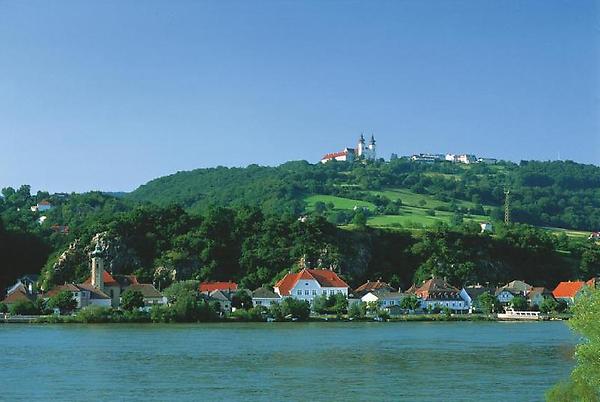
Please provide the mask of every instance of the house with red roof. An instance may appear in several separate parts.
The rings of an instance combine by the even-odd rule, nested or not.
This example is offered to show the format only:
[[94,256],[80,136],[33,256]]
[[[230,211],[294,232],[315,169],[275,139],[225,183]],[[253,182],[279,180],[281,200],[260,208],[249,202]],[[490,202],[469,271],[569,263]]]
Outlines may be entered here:
[[586,283],[582,281],[568,281],[564,282],[560,282],[557,286],[552,293],[556,300],[561,300],[565,301],[569,305],[574,304],[576,298],[580,296],[586,287]]
[[369,280],[354,290],[354,295],[360,298],[370,292],[377,291],[383,291],[392,292],[397,291],[391,285],[378,279],[377,281],[371,281]]
[[219,290],[220,291],[235,292],[238,288],[238,284],[234,282],[228,281],[207,281],[199,283],[199,291],[202,293],[208,293]]
[[328,269],[312,269],[304,268],[296,273],[290,272],[277,282],[274,288],[275,293],[282,297],[291,297],[312,303],[313,299],[318,296],[332,296],[336,294],[342,294],[348,298],[349,285],[333,271]]
[[443,279],[435,277],[423,282],[420,286],[414,285],[405,293],[414,295],[421,299],[421,306],[423,309],[440,308],[446,307],[453,311],[468,311],[472,305],[472,300],[464,288],[459,289],[449,284]]

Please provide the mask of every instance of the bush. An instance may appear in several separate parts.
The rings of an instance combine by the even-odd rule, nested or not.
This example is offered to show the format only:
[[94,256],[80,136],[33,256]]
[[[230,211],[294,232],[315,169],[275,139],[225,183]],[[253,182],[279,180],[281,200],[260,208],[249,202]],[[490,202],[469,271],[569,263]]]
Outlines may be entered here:
[[145,306],[143,294],[139,291],[135,290],[127,289],[121,297],[121,306],[123,310],[130,311],[135,310]]
[[0,303],[0,313],[6,313],[8,312],[8,308],[6,304],[2,303]]
[[349,307],[348,314],[349,317],[355,319],[361,319],[365,317],[366,315],[366,303],[362,302],[355,302]]
[[62,291],[49,298],[47,305],[50,309],[59,309],[61,313],[70,312],[76,309],[77,305],[77,301],[73,297],[73,293],[69,291]]
[[111,308],[91,305],[93,306],[88,306],[80,310],[75,316],[77,321],[85,323],[106,323],[112,321],[111,312]]
[[31,301],[27,300],[28,301],[19,301],[10,305],[9,310],[10,314],[15,315],[33,315],[40,314],[35,304]]
[[303,301],[289,297],[284,299],[281,305],[283,317],[289,317],[294,318],[300,321],[303,321],[308,319],[310,315],[310,305],[307,301]]

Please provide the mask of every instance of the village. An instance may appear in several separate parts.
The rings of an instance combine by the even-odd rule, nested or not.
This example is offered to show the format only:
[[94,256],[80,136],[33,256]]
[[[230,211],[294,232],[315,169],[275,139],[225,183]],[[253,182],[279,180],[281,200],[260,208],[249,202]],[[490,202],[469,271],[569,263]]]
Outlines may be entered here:
[[[439,315],[467,317],[471,315],[486,314],[488,318],[507,319],[547,319],[552,314],[565,313],[586,290],[600,287],[600,278],[595,277],[585,281],[562,281],[552,290],[517,280],[495,287],[473,284],[458,288],[451,285],[443,278],[432,277],[405,290],[395,288],[380,279],[365,282],[353,289],[333,268],[310,268],[302,258],[295,272],[290,271],[272,287],[265,286],[252,290],[242,288],[232,281],[201,281],[195,291],[200,299],[215,306],[221,319],[235,316],[236,310],[253,308],[258,310],[265,321],[275,321],[269,310],[287,301],[300,302],[311,318],[318,319],[334,313],[338,318],[386,320],[397,317]],[[6,295],[0,305],[5,322],[33,322],[35,317],[30,306],[44,306],[52,315],[71,314],[91,307],[117,310],[130,308],[132,298],[140,301],[132,306],[137,311],[149,313],[153,308],[170,305],[172,301],[151,283],[141,283],[135,275],[121,275],[107,272],[103,256],[91,253],[90,260],[90,277],[82,283],[66,283],[45,291],[39,290],[37,275],[26,275],[18,279],[15,284],[6,290]],[[283,318],[296,321],[295,313]],[[63,297],[63,306],[55,301]]]

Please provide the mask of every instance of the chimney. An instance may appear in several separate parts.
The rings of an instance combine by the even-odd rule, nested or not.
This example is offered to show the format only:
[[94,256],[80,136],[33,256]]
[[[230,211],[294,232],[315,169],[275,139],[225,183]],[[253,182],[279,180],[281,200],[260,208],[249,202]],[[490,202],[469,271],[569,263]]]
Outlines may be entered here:
[[95,256],[92,258],[91,277],[91,282],[92,286],[98,289],[103,290],[104,286],[103,278],[104,268],[104,260],[100,257]]

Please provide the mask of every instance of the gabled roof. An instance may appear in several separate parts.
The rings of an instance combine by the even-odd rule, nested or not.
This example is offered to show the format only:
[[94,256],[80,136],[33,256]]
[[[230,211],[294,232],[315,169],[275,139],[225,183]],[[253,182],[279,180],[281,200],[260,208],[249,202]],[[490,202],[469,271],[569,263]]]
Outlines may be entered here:
[[380,280],[374,281],[366,280],[368,281],[357,288],[355,290],[356,293],[364,292],[368,292],[381,289],[385,289],[390,291],[394,289],[387,283]]
[[209,299],[215,300],[226,301],[231,301],[231,299],[232,293],[228,291],[216,290],[213,291],[209,293]]
[[[119,284],[109,272],[105,271],[103,271],[103,281],[105,286],[118,286]],[[91,277],[90,277],[83,283],[86,284],[91,284]]]
[[400,300],[406,295],[400,292],[391,292],[386,290],[380,289],[381,290],[377,290],[369,292],[366,294],[371,294],[377,297],[378,300]]
[[306,269],[306,268],[297,273],[289,273],[276,284],[274,287],[278,289],[278,293],[282,296],[290,295],[291,290],[299,280],[314,280],[318,282],[321,287],[336,287],[340,288],[344,287],[349,288],[348,284],[344,281],[334,272],[330,270],[320,269]]
[[574,298],[583,287],[586,283],[582,281],[568,281],[566,282],[560,282],[557,286],[552,293],[555,298]]
[[353,148],[346,148],[342,151],[325,154],[321,159],[322,160],[326,160],[333,159],[338,157],[347,156],[348,154],[352,154],[355,152]]
[[252,297],[255,298],[274,299],[278,299],[281,297],[280,296],[268,288],[264,287],[260,287],[252,292]]
[[426,281],[419,287],[411,287],[409,290],[416,295],[426,300],[454,300],[460,298],[459,294],[460,290],[450,285],[444,280],[440,278],[433,278]]
[[125,288],[126,288],[133,285],[138,285],[139,283],[136,276],[134,275],[113,275],[114,280],[118,283],[120,287]]
[[523,281],[519,280],[514,280],[503,286],[505,287],[514,289],[520,292],[525,293],[532,289],[534,287]]
[[161,298],[164,296],[151,284],[133,284],[127,288],[129,289],[127,290],[138,291],[142,294],[144,298]]
[[99,289],[94,287],[90,284],[84,284],[77,284],[76,286],[81,290],[89,291],[90,293],[90,299],[111,299],[110,296],[105,293]]
[[10,304],[15,303],[21,301],[33,301],[33,295],[29,294],[23,284],[20,284],[16,287],[9,293],[7,295],[2,302],[2,303],[6,304]]
[[74,284],[70,284],[66,284],[57,286],[48,291],[48,292],[43,296],[48,298],[54,296],[61,292],[66,291],[74,292],[78,292],[81,290]]
[[593,289],[600,288],[600,277],[594,277],[590,279],[585,284],[589,286],[589,287]]
[[541,296],[548,295],[546,296],[552,295],[552,292],[548,289],[544,287],[533,287],[527,294],[527,298],[531,299],[532,298],[538,295],[543,295]]
[[234,291],[238,289],[237,283],[229,281],[227,282],[222,281],[220,282],[217,281],[213,282],[204,282],[200,283],[199,288],[199,292],[210,292],[218,290]]

